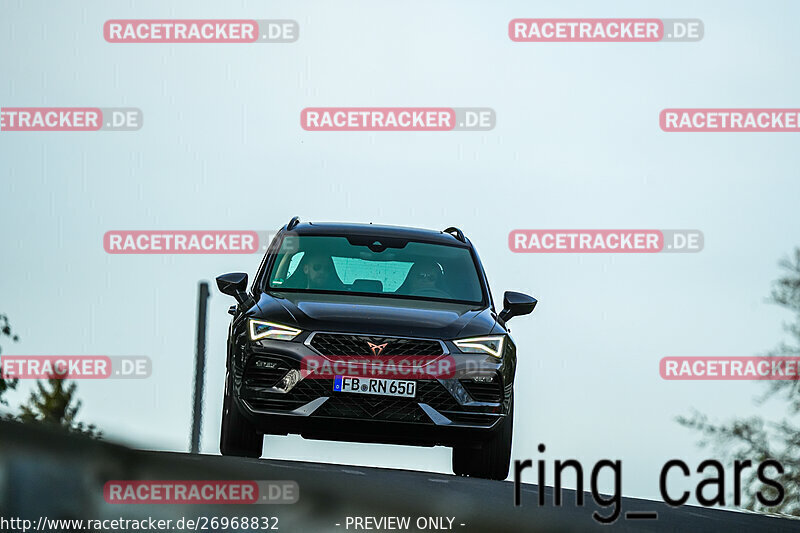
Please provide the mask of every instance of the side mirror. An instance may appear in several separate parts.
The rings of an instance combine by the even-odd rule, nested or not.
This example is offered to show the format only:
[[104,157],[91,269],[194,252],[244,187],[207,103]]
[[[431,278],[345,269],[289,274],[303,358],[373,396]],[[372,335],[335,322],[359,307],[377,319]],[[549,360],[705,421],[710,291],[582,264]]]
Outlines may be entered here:
[[510,291],[504,292],[504,298],[503,302],[504,308],[498,316],[498,318],[505,322],[516,316],[530,314],[534,309],[538,301],[533,297],[522,293]]
[[246,292],[248,277],[247,273],[229,273],[217,277],[216,280],[218,288],[222,293],[234,297],[240,305],[249,299]]

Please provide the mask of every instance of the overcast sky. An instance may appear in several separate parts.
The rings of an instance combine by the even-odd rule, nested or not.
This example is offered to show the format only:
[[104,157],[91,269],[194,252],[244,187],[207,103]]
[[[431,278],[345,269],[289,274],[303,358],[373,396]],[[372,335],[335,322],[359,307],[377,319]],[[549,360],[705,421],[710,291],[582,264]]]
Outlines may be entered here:
[[[304,220],[370,222],[431,228],[460,227],[479,249],[496,301],[506,289],[530,293],[541,300],[534,314],[510,322],[519,351],[513,458],[579,459],[588,465],[602,458],[622,459],[625,495],[658,498],[658,470],[675,456],[695,465],[712,453],[696,448],[696,436],[673,420],[695,407],[718,419],[754,413],[780,414],[779,405],[755,406],[751,399],[764,389],[749,382],[666,382],[659,377],[658,361],[665,356],[743,356],[761,353],[783,340],[782,323],[792,317],[766,301],[779,259],[800,244],[797,136],[787,133],[663,133],[658,126],[659,111],[668,107],[798,107],[796,4],[728,2],[606,3],[454,2],[419,3],[330,2],[284,3],[236,2],[224,9],[200,2],[95,2],[88,8],[33,2],[4,2],[0,34],[0,106],[135,106],[144,112],[144,127],[138,132],[0,133],[0,311],[8,314],[22,341],[2,344],[5,355],[147,355],[153,360],[153,376],[147,381],[80,382],[81,420],[97,424],[108,438],[151,449],[187,450],[190,432],[197,282],[230,271],[256,272],[260,255],[168,256],[106,254],[101,241],[107,230],[275,230],[297,214]],[[137,45],[106,44],[102,23],[113,18],[222,18],[295,19],[300,25],[300,39],[293,44]],[[692,43],[513,43],[507,37],[507,23],[516,17],[694,17],[705,21],[705,39]],[[412,106],[493,107],[497,126],[490,132],[307,132],[300,128],[300,111],[309,106]],[[706,248],[698,254],[513,254],[506,244],[510,229],[586,228],[700,229]],[[267,437],[264,456],[450,472],[450,450],[305,441],[298,437]],[[213,291],[210,301],[203,452],[217,454],[230,298]],[[14,406],[25,398],[27,386],[10,398]]]

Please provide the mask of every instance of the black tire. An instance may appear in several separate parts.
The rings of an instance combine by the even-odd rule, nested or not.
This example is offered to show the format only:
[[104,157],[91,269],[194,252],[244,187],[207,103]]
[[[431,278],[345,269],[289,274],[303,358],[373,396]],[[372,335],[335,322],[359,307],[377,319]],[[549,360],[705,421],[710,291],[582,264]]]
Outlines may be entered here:
[[232,456],[258,458],[261,456],[263,447],[263,434],[259,433],[255,428],[241,413],[233,397],[232,375],[227,371],[224,397],[220,441],[220,451],[223,456]]
[[453,472],[457,475],[468,476],[496,480],[505,480],[509,472],[513,431],[513,399],[508,414],[504,419],[501,426],[491,438],[485,441],[461,444],[453,447],[452,464]]

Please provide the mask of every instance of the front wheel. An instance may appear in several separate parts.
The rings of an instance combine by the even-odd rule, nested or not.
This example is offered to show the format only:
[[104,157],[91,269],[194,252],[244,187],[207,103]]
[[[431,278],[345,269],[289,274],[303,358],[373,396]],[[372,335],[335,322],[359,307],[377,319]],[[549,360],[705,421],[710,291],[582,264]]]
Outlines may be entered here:
[[227,372],[226,377],[220,439],[220,451],[223,456],[232,456],[258,458],[261,456],[263,445],[263,435],[257,431],[253,425],[242,415],[233,397],[233,385],[231,372]]
[[452,464],[453,472],[457,475],[468,476],[496,480],[505,480],[509,471],[513,430],[513,398],[509,412],[501,423],[501,426],[489,440],[477,442],[461,444],[453,447]]

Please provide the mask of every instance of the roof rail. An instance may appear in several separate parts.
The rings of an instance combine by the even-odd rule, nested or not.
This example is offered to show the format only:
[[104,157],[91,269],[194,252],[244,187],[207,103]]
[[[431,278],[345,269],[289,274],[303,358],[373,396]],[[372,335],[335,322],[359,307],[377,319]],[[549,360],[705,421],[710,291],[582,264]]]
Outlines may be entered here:
[[300,220],[299,216],[296,216],[291,219],[287,225],[286,229],[287,231],[291,231],[293,229],[299,224]]
[[442,232],[447,233],[452,235],[458,240],[462,242],[466,243],[466,239],[462,231],[459,229],[455,227],[449,227]]

